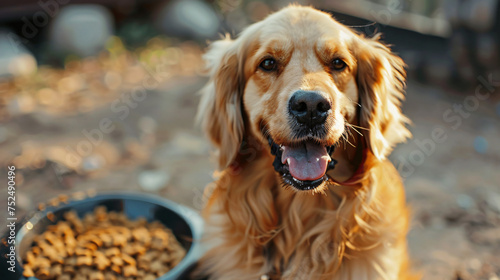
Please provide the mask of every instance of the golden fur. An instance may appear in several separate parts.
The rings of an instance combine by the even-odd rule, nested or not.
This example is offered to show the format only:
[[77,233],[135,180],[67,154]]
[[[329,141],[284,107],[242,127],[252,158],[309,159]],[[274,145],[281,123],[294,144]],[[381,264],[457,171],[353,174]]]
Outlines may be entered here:
[[[335,21],[327,14],[308,7],[290,6],[245,29],[237,39],[226,38],[212,43],[206,55],[210,79],[203,91],[198,118],[212,142],[217,147],[220,170],[217,174],[217,180],[209,190],[209,200],[203,212],[206,222],[205,244],[211,247],[200,262],[198,273],[219,280],[259,279],[264,274],[273,279],[419,279],[409,272],[406,239],[408,215],[402,183],[397,171],[386,158],[394,146],[411,136],[405,125],[410,121],[401,113],[400,102],[404,97],[404,62],[376,39],[367,39]],[[266,137],[271,137],[278,145],[294,142],[287,120],[286,111],[289,95],[297,89],[320,91],[333,101],[332,115],[327,121],[330,128],[326,137],[320,141],[325,145],[340,143],[333,156],[339,163],[327,173],[331,181],[312,191],[297,191],[283,184],[273,166],[273,160]],[[259,70],[259,64],[266,55],[276,58],[279,66],[274,74]],[[346,61],[347,69],[341,72],[330,71],[328,64],[336,56]]]

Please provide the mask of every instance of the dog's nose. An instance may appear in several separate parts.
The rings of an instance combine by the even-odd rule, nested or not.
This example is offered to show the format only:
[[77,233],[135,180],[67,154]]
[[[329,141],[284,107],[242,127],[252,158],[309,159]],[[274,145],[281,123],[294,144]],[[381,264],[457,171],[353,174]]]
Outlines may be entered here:
[[312,91],[306,91],[300,90],[295,92],[292,96],[289,101],[289,111],[290,115],[296,119],[298,123],[312,127],[323,124],[331,111],[331,106],[329,100],[324,97],[320,94],[316,92]]

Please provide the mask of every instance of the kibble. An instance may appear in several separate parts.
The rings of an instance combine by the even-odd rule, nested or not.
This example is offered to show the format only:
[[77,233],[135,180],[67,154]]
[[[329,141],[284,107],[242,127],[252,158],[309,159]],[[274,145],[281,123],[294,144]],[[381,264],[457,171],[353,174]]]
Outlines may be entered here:
[[81,220],[75,211],[64,212],[64,219],[56,224],[47,227],[47,231],[34,238],[34,244],[24,257],[24,269],[23,276],[28,277],[36,277],[42,280],[153,280],[167,272],[180,262],[186,253],[171,231],[158,221],[148,223],[143,217],[131,222],[123,213],[115,212],[108,212],[105,207],[100,206],[95,208],[93,213],[88,214]]

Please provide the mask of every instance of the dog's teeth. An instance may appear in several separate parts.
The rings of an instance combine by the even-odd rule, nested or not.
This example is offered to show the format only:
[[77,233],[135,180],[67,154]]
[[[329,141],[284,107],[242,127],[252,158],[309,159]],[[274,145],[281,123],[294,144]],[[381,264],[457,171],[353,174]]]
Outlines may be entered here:
[[304,183],[303,182],[299,180],[292,176],[292,179],[296,182],[300,184]]
[[286,161],[289,166],[290,164],[290,158],[286,158],[288,159]]

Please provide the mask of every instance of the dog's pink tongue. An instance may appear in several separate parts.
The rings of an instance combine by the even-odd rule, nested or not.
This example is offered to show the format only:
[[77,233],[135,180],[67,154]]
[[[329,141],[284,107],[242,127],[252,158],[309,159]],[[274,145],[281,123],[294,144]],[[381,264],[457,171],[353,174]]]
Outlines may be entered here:
[[318,179],[325,175],[328,163],[331,159],[327,152],[326,147],[311,142],[307,142],[297,147],[284,146],[282,157],[282,163],[288,162],[290,174],[296,179],[304,181],[308,180],[311,181]]

